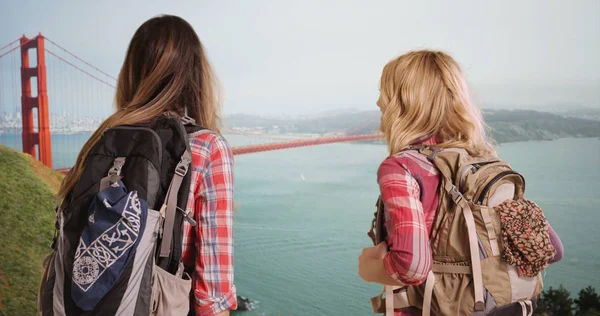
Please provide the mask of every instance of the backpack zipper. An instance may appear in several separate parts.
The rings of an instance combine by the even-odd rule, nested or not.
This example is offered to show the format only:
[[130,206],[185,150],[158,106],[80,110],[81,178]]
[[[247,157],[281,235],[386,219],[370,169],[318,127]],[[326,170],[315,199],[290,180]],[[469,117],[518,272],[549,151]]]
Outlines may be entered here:
[[499,160],[494,160],[490,161],[470,164],[469,164],[462,167],[464,169],[460,172],[460,176],[458,188],[461,193],[464,193],[462,189],[463,189],[463,185],[466,178],[468,172],[471,171],[473,174],[483,167],[491,164],[499,162]]
[[520,176],[523,180],[524,185],[525,184],[525,180],[523,176],[519,173],[513,170],[507,170],[497,174],[494,178],[488,182],[484,188],[479,196],[478,203],[480,205],[482,204],[484,199],[492,185],[498,181],[506,176],[511,175],[516,175]]
[[158,134],[153,129],[146,127],[137,126],[133,126],[121,125],[122,126],[117,126],[109,129],[111,129],[136,130],[143,130],[151,132],[154,136],[158,143],[159,147],[159,154],[158,152],[159,160],[159,164],[162,165],[162,150],[163,152],[162,142]]

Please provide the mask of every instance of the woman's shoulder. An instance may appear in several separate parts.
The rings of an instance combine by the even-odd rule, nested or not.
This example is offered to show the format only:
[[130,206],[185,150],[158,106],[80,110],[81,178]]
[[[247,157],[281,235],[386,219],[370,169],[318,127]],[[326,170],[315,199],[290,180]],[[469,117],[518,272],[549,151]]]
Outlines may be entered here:
[[192,154],[199,154],[207,157],[216,153],[221,155],[232,156],[231,148],[228,142],[223,135],[208,129],[204,129],[193,133],[189,135],[190,144],[192,152]]
[[387,157],[380,165],[378,172],[379,176],[386,173],[407,173],[413,175],[419,174],[420,175],[438,175],[438,172],[434,165],[427,159],[427,157],[415,151],[403,151]]

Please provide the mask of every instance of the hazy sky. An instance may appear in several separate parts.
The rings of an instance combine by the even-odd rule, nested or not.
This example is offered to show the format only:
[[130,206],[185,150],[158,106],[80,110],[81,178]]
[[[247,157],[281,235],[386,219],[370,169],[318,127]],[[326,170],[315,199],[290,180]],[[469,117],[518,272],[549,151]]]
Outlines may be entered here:
[[519,107],[543,107],[549,104],[568,103],[600,108],[600,0],[489,1],[243,1],[60,1],[0,0],[0,47],[22,35],[33,36],[40,32],[100,68],[114,75],[118,73],[128,42],[138,26],[150,17],[162,13],[180,15],[193,25],[205,45],[224,88],[226,113],[293,114],[346,108],[375,109],[381,69],[388,60],[410,50],[424,48],[442,49],[453,55],[463,67],[478,102],[486,106]]

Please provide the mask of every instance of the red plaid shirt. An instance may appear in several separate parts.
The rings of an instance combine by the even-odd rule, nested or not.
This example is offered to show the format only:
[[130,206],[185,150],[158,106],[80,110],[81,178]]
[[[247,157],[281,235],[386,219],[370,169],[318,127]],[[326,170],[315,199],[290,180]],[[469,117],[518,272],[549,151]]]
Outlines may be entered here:
[[[438,203],[437,191],[440,180],[437,169],[429,162],[425,156],[413,151],[396,154],[385,159],[378,169],[378,181],[383,202],[385,206],[385,222],[387,233],[387,242],[390,249],[383,261],[385,270],[393,278],[405,284],[414,285],[419,284],[425,281],[432,266],[432,254],[429,239],[429,234],[436,211]],[[396,311],[394,315],[420,315],[420,311],[418,314]],[[435,144],[434,139],[424,141],[419,144]]]
[[233,168],[234,163],[232,153],[228,143],[221,135],[207,130],[202,130],[190,136],[192,154],[191,181],[190,191],[186,211],[191,212],[198,225],[194,227],[185,222],[184,227],[183,252],[183,261],[188,271],[192,271],[193,289],[195,300],[195,315],[214,315],[229,309],[237,309],[236,289],[233,283],[234,279],[233,236],[233,197],[234,191]]

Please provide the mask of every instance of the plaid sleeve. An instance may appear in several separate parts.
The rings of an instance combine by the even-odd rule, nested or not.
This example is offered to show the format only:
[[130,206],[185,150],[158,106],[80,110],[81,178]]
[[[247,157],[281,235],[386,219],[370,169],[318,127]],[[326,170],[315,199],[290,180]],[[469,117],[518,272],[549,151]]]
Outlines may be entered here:
[[192,139],[193,164],[201,168],[192,179],[194,189],[193,200],[189,202],[188,206],[192,205],[195,219],[198,224],[194,227],[188,226],[184,240],[184,264],[193,267],[193,273],[195,308],[196,315],[214,315],[224,311],[237,308],[236,291],[234,284],[233,229],[233,199],[234,189],[233,168],[234,162],[231,150],[227,142],[220,135],[210,134],[210,139]]
[[425,217],[420,198],[420,188],[417,182],[411,175],[406,168],[397,158],[392,156],[386,159],[380,166],[378,172],[378,181],[386,212],[386,218],[387,242],[390,250],[384,259],[384,268],[391,277],[405,284],[412,285],[420,284],[425,281],[432,265],[432,257]]

